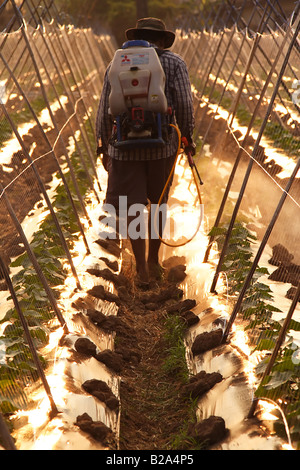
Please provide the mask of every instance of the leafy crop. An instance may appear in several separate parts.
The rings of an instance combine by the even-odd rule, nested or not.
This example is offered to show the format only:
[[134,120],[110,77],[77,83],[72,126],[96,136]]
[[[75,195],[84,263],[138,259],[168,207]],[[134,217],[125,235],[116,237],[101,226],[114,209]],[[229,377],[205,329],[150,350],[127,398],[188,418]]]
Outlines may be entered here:
[[[11,308],[0,322],[3,326],[3,332],[0,338],[0,410],[4,413],[12,412],[26,403],[25,386],[38,378],[38,374],[17,312],[15,308]],[[26,251],[10,264],[11,268],[18,268],[18,272],[12,277],[13,286],[21,309],[27,321],[30,333],[37,351],[48,343],[50,331],[50,321],[54,316],[49,300],[42,284]],[[47,212],[44,219],[34,234],[30,244],[33,251],[53,293],[58,299],[60,286],[64,284],[67,273],[65,266],[66,258],[56,227],[51,215]],[[79,231],[74,213],[64,184],[60,182],[56,189],[52,204],[70,250],[72,249],[79,235]],[[83,194],[88,188],[88,180],[81,168],[78,155],[75,151],[72,156],[72,163]],[[65,177],[71,192],[75,192],[68,172]],[[40,360],[43,366],[47,366],[45,360],[40,354]],[[76,195],[73,194],[73,198],[76,203]]]
[[[265,377],[256,391],[256,396],[260,398],[267,398],[278,401],[285,413],[292,434],[298,441],[300,434],[300,407],[299,384],[300,368],[299,349],[293,340],[292,331],[300,331],[300,323],[295,320],[291,320],[284,344],[280,348],[274,365],[269,376]],[[263,352],[264,358],[258,365],[256,371],[258,378],[262,377],[278,338],[283,321],[277,321],[273,319],[273,314],[281,311],[273,303],[273,294],[269,286],[260,281],[261,276],[268,274],[267,268],[258,266],[254,274],[250,285],[245,295],[241,308],[240,314],[246,322],[246,327],[253,350]],[[234,226],[224,260],[222,270],[227,274],[229,295],[236,297],[242,288],[252,263],[253,254],[252,249],[256,239],[241,222],[237,222]],[[216,237],[220,249],[227,230],[227,226],[213,227],[210,234]]]

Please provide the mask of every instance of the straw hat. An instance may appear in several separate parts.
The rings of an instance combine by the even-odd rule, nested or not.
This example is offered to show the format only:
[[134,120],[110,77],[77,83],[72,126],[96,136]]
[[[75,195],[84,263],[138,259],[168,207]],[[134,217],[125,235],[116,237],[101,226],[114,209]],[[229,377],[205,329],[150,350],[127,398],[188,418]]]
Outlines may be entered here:
[[151,18],[143,18],[138,20],[135,28],[131,28],[125,31],[125,34],[128,40],[142,39],[140,32],[144,30],[152,31],[160,34],[164,38],[165,44],[164,48],[170,48],[175,40],[175,33],[166,29],[166,25],[162,20],[155,18],[149,17]]

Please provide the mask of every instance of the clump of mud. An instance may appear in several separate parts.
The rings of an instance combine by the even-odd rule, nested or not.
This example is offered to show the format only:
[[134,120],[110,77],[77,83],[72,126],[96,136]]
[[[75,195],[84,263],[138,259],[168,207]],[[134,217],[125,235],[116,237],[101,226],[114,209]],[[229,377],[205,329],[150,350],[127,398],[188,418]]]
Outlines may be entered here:
[[105,446],[110,446],[114,440],[114,436],[111,429],[102,422],[100,421],[94,421],[86,412],[82,415],[78,416],[75,424],[83,431],[87,433],[93,437],[93,438],[101,443]]
[[286,298],[293,300],[296,293],[297,287],[300,281],[300,265],[298,265],[293,262],[294,256],[288,249],[281,244],[276,244],[272,249],[272,256],[269,261],[270,265],[277,266],[277,268],[269,277],[270,280],[282,282],[287,283],[292,285],[288,290],[286,294]]

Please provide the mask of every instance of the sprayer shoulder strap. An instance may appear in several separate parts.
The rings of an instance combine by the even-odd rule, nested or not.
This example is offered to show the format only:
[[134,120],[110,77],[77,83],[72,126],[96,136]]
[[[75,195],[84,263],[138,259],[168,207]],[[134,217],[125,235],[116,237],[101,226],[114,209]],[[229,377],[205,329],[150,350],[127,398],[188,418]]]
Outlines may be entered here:
[[162,56],[165,52],[165,50],[163,49],[155,48],[156,52],[159,57]]

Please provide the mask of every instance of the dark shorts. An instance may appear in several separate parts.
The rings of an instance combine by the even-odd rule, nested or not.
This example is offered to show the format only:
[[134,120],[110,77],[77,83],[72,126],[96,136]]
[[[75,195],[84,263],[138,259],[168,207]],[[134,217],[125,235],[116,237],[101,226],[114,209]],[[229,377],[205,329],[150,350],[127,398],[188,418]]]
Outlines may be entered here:
[[[127,196],[127,201],[128,207],[133,204],[140,204],[147,205],[149,200],[153,204],[158,203],[159,200],[173,166],[174,160],[176,156],[173,157],[149,161],[125,161],[117,160],[112,158],[109,163],[108,180],[108,184],[105,203],[113,205],[117,209],[119,206],[119,196]],[[172,180],[171,180],[162,202],[167,202],[168,194]]]

